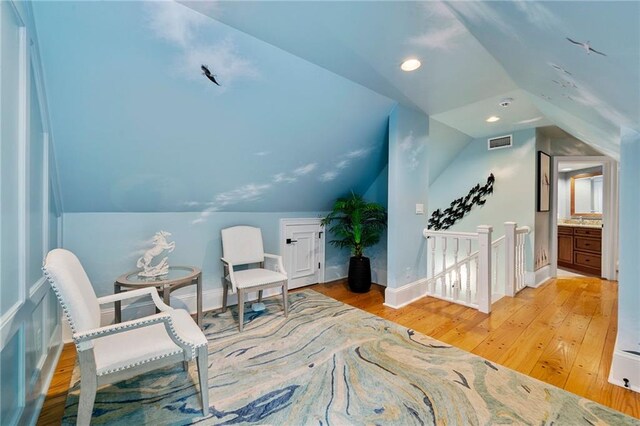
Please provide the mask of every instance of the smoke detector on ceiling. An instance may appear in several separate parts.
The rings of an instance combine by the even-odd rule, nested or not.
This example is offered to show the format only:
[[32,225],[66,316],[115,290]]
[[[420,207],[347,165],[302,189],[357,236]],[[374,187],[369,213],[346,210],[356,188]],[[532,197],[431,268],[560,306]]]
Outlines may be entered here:
[[513,102],[513,98],[506,98],[502,100],[501,100],[499,104],[502,107],[507,107]]

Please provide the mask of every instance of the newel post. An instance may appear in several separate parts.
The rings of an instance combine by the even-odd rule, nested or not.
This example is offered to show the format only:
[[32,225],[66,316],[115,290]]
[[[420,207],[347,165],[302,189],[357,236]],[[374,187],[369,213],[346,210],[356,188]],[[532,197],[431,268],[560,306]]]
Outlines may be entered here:
[[505,230],[505,290],[505,296],[514,297],[515,293],[515,257],[516,235],[516,230],[517,224],[514,222],[504,222]]
[[479,247],[477,290],[477,299],[479,312],[490,313],[491,309],[492,284],[491,281],[491,244],[492,226],[488,225],[481,225],[477,227]]

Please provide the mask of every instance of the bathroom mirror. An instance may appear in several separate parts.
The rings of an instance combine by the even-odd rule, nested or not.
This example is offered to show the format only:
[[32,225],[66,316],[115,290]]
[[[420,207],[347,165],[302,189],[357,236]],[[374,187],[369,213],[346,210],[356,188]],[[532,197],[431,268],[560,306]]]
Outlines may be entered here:
[[588,173],[578,175],[571,177],[571,216],[580,216],[602,218],[603,181],[602,173]]

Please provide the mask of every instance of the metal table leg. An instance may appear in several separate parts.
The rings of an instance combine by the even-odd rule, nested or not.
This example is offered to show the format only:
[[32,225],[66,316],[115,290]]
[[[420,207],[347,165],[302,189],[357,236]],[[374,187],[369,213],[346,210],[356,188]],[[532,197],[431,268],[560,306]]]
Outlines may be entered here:
[[[115,301],[114,303],[115,317],[115,322],[116,324],[121,322],[121,301]],[[114,284],[114,294],[117,294],[121,292],[120,286],[117,282],[115,283]]]

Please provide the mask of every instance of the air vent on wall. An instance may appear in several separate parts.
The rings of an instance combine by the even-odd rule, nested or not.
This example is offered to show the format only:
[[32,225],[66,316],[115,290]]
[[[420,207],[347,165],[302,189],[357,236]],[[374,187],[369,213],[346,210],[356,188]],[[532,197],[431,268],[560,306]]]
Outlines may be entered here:
[[488,139],[488,150],[500,149],[504,148],[508,148],[512,147],[512,135],[502,136]]

